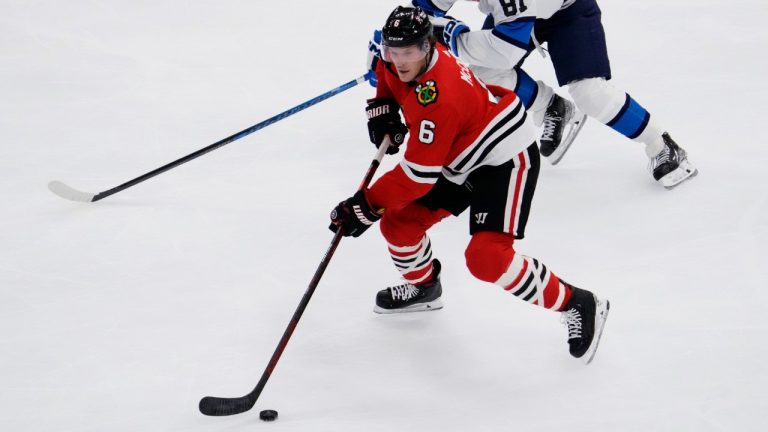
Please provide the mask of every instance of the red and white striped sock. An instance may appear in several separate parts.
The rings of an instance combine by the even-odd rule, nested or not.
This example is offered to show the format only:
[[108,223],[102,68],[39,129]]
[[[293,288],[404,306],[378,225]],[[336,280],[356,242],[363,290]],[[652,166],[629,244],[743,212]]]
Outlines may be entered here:
[[416,284],[427,281],[431,278],[433,269],[431,243],[428,236],[424,235],[422,239],[415,245],[411,246],[399,246],[388,243],[388,249],[394,264],[401,273],[404,279],[412,284]]
[[536,259],[516,253],[507,270],[495,283],[501,286],[507,291],[523,300],[550,310],[559,311],[567,304],[571,293],[570,286],[561,280],[542,263]]

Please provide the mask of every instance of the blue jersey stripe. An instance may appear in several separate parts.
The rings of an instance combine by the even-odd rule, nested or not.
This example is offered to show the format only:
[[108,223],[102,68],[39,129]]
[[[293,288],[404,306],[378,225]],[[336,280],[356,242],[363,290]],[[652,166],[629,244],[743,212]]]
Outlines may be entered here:
[[524,105],[526,109],[530,109],[538,93],[538,85],[526,72],[519,68],[515,69],[517,76],[517,82],[514,91],[518,96]]
[[625,101],[622,107],[613,119],[609,121],[606,125],[613,128],[615,123],[619,121],[622,118],[629,107],[631,99],[629,95],[625,93]]
[[650,119],[650,113],[646,111],[645,116],[638,129],[633,134],[628,136],[628,138],[633,139],[637,138],[644,131],[648,124]]
[[521,19],[516,21],[499,24],[492,29],[492,34],[505,41],[522,49],[527,50],[529,46],[531,37],[531,33],[533,29],[535,20],[531,19]]
[[627,94],[625,104],[619,112],[607,125],[615,130],[631,139],[635,138],[641,134],[647,125],[651,115],[639,104]]

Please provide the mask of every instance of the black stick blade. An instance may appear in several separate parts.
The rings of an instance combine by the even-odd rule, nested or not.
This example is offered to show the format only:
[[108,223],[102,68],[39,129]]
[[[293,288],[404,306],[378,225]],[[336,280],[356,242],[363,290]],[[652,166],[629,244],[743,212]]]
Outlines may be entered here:
[[238,414],[248,411],[254,406],[256,400],[253,400],[247,396],[232,398],[225,398],[206,396],[200,400],[199,409],[202,414],[210,416],[226,416]]

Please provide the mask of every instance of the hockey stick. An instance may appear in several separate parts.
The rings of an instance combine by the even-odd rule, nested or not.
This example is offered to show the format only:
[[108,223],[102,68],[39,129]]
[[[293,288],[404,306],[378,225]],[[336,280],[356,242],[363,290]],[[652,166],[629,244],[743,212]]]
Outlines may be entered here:
[[[281,338],[268,364],[255,388],[245,396],[230,398],[207,396],[201,399],[199,403],[199,409],[202,414],[210,416],[224,416],[242,413],[251,409],[255,404],[272,373],[309,302],[341,239],[343,233],[339,229],[335,234],[328,249],[322,259],[311,281]],[[382,144],[358,188],[358,191],[365,189],[369,184],[385,153],[390,143],[388,137]]]
[[368,73],[327,92],[239,132],[154,170],[107,190],[95,194],[77,190],[60,181],[52,181],[48,183],[49,190],[55,194],[65,199],[82,202],[95,202],[119,192],[185,163],[197,158],[205,154],[257,131],[316,104],[331,97],[343,92],[361,83],[370,77],[371,72]]

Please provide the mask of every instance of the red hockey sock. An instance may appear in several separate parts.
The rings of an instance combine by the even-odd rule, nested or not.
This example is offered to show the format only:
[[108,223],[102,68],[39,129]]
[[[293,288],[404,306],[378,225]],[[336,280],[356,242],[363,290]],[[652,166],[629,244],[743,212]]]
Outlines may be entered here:
[[474,234],[465,254],[468,268],[473,275],[479,279],[502,286],[505,290],[526,301],[559,312],[567,303],[571,293],[570,287],[562,281],[542,263],[536,259],[515,253],[513,246],[514,239],[511,235],[495,232],[482,232]]

